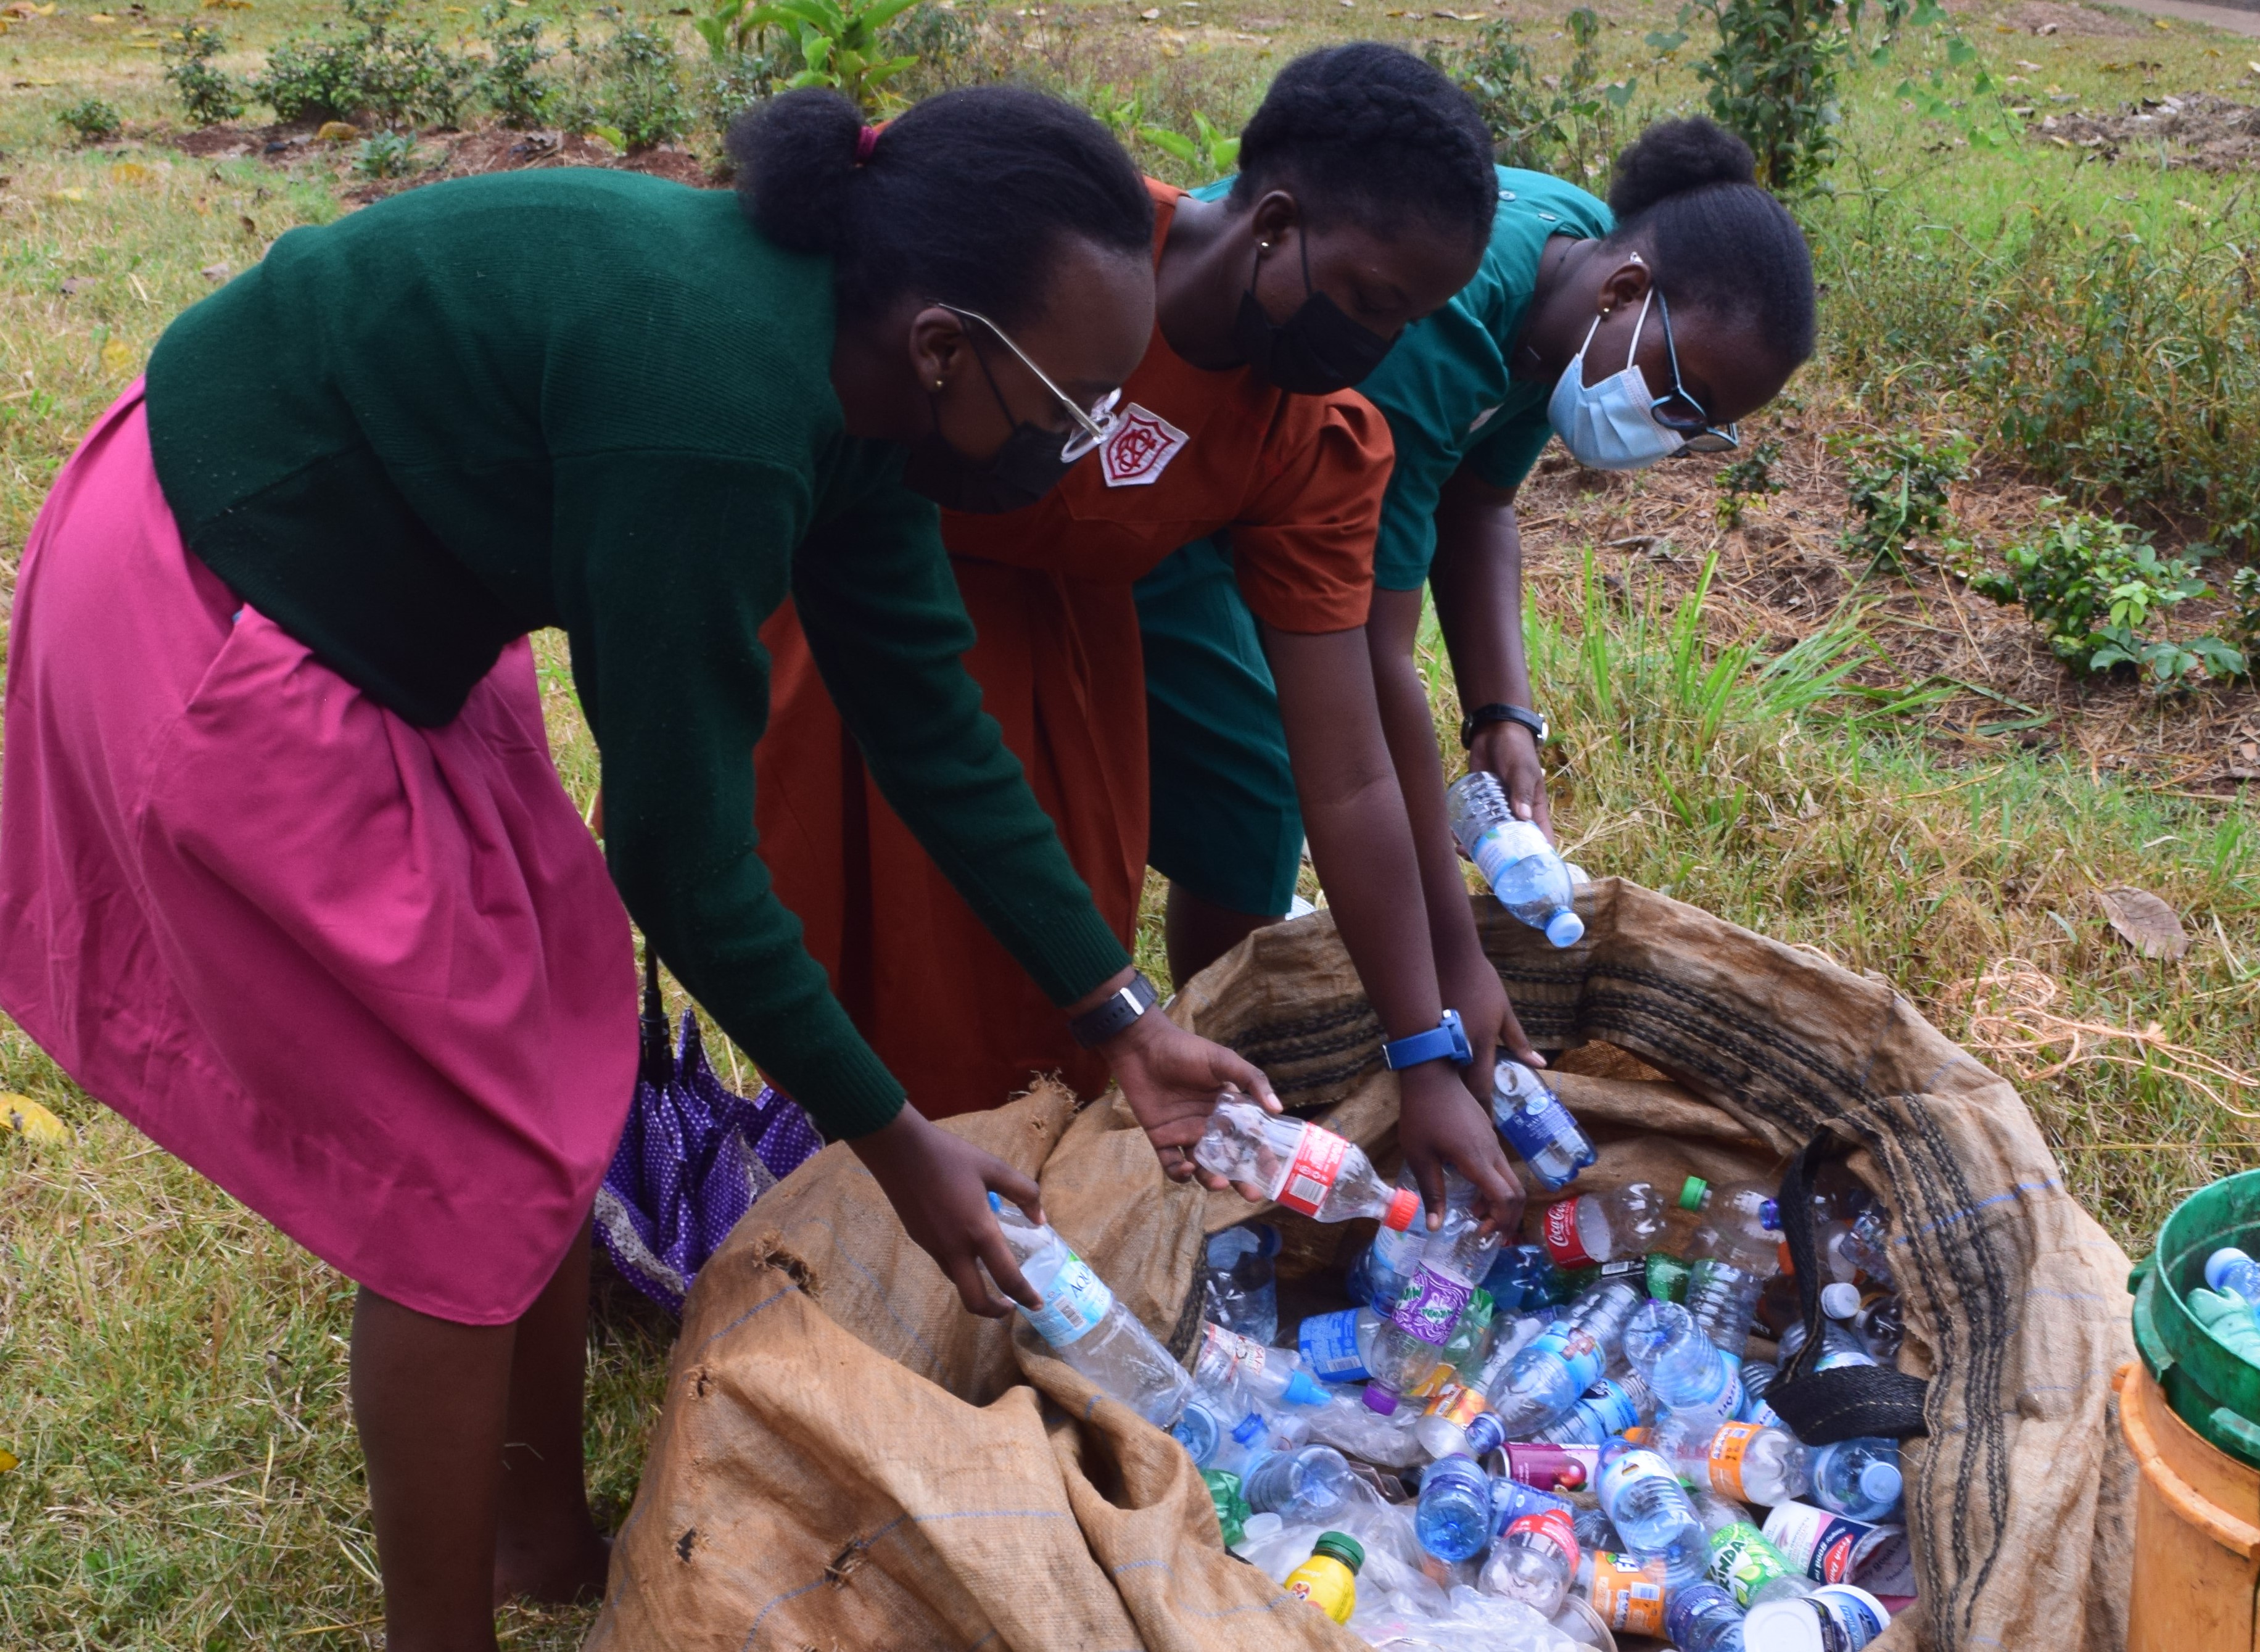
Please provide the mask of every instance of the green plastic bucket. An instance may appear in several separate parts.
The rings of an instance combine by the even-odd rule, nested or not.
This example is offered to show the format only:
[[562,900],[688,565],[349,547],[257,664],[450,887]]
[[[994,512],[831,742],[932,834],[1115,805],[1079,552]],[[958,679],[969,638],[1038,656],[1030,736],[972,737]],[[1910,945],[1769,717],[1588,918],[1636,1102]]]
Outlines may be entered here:
[[2133,1317],[2137,1351],[2177,1414],[2210,1444],[2243,1462],[2260,1467],[2260,1373],[2198,1321],[2189,1308],[2186,1292],[2203,1285],[2205,1261],[2220,1247],[2234,1245],[2260,1257],[2260,1169],[2231,1176],[2190,1194],[2163,1223],[2154,1253],[2136,1266],[2128,1282],[2135,1298]]

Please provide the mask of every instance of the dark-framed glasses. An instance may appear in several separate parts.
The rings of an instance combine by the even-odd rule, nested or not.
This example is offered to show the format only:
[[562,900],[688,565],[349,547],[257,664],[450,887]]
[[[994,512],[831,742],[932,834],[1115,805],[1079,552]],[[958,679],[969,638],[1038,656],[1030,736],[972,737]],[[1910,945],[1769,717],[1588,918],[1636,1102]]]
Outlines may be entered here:
[[1062,461],[1075,461],[1105,443],[1119,419],[1115,410],[1122,396],[1119,388],[1109,392],[1086,411],[1068,396],[997,323],[984,316],[964,307],[935,300],[937,305],[964,319],[979,323],[1000,340],[1065,411],[1076,427],[1062,449]]
[[1650,415],[1658,425],[1683,438],[1682,454],[1716,454],[1739,448],[1738,425],[1730,423],[1722,429],[1713,426],[1705,409],[1685,389],[1680,376],[1668,303],[1660,288],[1656,290],[1673,380],[1672,390],[1653,401]]

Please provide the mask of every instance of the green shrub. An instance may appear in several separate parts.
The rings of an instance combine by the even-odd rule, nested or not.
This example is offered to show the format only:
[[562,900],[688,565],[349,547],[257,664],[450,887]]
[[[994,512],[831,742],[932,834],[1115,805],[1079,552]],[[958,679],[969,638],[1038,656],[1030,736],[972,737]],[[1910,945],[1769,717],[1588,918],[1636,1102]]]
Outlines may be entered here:
[[556,54],[541,44],[544,25],[540,18],[529,16],[515,18],[500,4],[490,4],[481,11],[482,34],[490,51],[490,61],[475,74],[474,91],[504,126],[519,130],[540,125],[559,89],[539,71]]
[[115,106],[98,97],[90,97],[68,106],[59,112],[57,118],[72,134],[78,144],[91,145],[107,141],[117,137],[123,129],[122,118]]
[[2106,672],[2121,665],[2134,667],[2163,691],[2246,672],[2246,656],[2236,646],[2212,634],[2178,640],[2155,634],[2154,627],[2183,602],[2206,594],[2195,558],[2161,555],[2148,538],[2121,522],[2085,513],[2060,518],[2005,550],[2006,570],[1973,579],[1973,588],[1999,604],[2022,605],[2056,656],[2082,674]]
[[1598,177],[1614,159],[1622,118],[1637,86],[1634,78],[1602,82],[1599,45],[1602,20],[1589,6],[1570,11],[1564,22],[1574,48],[1571,61],[1560,77],[1541,75],[1534,53],[1518,39],[1512,18],[1486,21],[1470,48],[1429,52],[1429,60],[1463,87],[1476,102],[1493,138],[1498,158],[1503,164],[1585,178]]
[[1716,514],[1721,527],[1733,528],[1741,526],[1747,499],[1782,491],[1782,484],[1774,478],[1773,468],[1781,459],[1779,443],[1770,440],[1762,441],[1740,458],[1720,468],[1717,477],[1720,494]]
[[184,24],[176,35],[162,43],[163,75],[174,87],[190,119],[200,127],[219,124],[241,117],[245,107],[244,86],[211,61],[225,49],[225,39],[218,28],[192,22]]
[[351,29],[339,35],[326,23],[314,34],[292,37],[270,54],[265,70],[250,84],[253,94],[271,105],[282,122],[368,118],[384,126],[454,125],[473,79],[474,67],[467,59],[447,51],[429,28],[401,28],[402,9],[396,0],[341,0]]
[[377,180],[404,176],[414,170],[415,139],[411,132],[391,131],[375,134],[361,143],[356,151],[354,169],[361,176]]
[[1950,484],[1966,475],[1973,445],[1966,436],[1953,432],[1934,449],[1918,437],[1883,436],[1856,439],[1843,445],[1849,461],[1848,500],[1859,520],[1846,537],[1846,549],[1868,559],[1867,572],[1902,571],[1911,564],[1931,560],[1920,549],[1920,540],[1944,540],[1954,523],[1948,499]]
[[679,139],[690,130],[693,118],[673,43],[656,25],[631,21],[614,14],[618,21],[613,33],[585,54],[578,52],[583,76],[580,125],[617,142],[623,149],[641,149]]

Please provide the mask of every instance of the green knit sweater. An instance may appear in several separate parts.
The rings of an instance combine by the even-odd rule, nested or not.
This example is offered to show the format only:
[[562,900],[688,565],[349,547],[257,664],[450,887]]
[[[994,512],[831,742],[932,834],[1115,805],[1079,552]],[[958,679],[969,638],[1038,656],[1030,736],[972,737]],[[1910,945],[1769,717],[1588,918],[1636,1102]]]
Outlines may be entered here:
[[1055,1002],[1072,1003],[1129,962],[1075,873],[958,658],[973,637],[928,504],[900,485],[901,448],[849,438],[828,379],[833,322],[828,264],[775,248],[746,222],[733,197],[616,172],[558,169],[430,185],[275,242],[262,263],[177,319],[148,365],[147,414],[158,475],[189,546],[232,589],[374,699],[426,727],[448,722],[509,640],[546,626],[565,629],[579,695],[602,754],[608,862],[628,910],[688,990],[834,1136],[862,1134],[894,1117],[904,1094],[839,1006],[755,852],[752,751],[768,718],[768,659],[756,631],[790,595],[818,666],[884,795],[970,905]]

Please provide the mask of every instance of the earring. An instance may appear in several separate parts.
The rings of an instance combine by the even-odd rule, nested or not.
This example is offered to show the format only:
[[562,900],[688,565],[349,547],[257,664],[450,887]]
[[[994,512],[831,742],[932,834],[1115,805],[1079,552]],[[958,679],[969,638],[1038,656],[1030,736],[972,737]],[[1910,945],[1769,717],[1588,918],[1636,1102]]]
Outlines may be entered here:
[[937,377],[933,383],[934,389],[938,390],[944,388],[945,383],[944,378]]
[[1259,242],[1259,250],[1265,251],[1272,249],[1274,244],[1271,240],[1266,240]]

